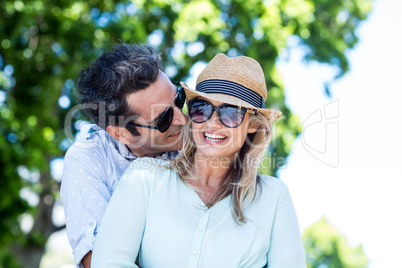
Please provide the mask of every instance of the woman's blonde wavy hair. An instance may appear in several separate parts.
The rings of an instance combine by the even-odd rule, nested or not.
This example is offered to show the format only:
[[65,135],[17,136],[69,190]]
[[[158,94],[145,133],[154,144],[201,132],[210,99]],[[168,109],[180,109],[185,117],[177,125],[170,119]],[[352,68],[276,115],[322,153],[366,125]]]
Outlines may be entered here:
[[[259,163],[269,144],[271,136],[272,125],[271,120],[256,110],[255,114],[250,114],[250,124],[254,124],[259,126],[255,133],[248,134],[245,142],[242,147],[236,155],[235,160],[228,169],[226,175],[223,179],[216,194],[206,206],[211,207],[218,202],[231,194],[231,199],[232,215],[235,222],[239,224],[246,223],[247,219],[244,214],[244,210],[245,204],[250,204],[256,198],[258,185],[261,183],[257,173]],[[193,122],[190,120],[184,130],[183,145],[182,149],[177,158],[170,163],[170,167],[176,171],[183,182],[187,184],[186,180],[192,179],[191,166],[192,168],[196,148],[191,131]]]

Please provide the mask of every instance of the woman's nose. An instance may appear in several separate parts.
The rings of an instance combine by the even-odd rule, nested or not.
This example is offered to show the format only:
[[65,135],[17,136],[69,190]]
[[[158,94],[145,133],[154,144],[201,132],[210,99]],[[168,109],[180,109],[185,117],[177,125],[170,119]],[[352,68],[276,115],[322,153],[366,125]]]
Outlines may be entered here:
[[209,119],[207,120],[207,124],[210,124],[211,128],[221,128],[223,126],[219,119],[216,111],[213,111],[213,113]]

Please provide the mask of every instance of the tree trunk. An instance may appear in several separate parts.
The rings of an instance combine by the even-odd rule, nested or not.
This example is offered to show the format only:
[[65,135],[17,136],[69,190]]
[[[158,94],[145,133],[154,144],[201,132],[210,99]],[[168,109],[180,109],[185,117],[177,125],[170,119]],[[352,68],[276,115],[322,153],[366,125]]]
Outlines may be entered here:
[[43,255],[44,253],[44,247],[38,247],[32,246],[28,248],[14,247],[13,246],[12,252],[15,257],[20,263],[22,268],[39,268],[40,263]]
[[[58,227],[53,224],[52,217],[54,203],[54,198],[51,193],[59,192],[60,184],[52,179],[50,174],[50,170],[46,171],[42,171],[40,175],[40,183],[42,187],[42,191],[39,195],[39,202],[34,220],[33,227],[27,235],[25,241],[22,243],[16,243],[13,245],[12,252],[21,264],[23,268],[38,268],[45,251],[46,242],[52,233],[53,233],[66,227],[64,226]],[[50,157],[46,157],[48,161],[50,164]]]

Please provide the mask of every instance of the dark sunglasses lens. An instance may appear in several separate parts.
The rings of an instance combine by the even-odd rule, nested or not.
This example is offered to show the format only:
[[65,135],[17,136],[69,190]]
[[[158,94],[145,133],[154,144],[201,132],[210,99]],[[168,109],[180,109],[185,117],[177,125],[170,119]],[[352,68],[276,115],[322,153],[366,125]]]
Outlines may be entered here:
[[193,121],[197,123],[202,123],[209,119],[212,114],[213,109],[212,108],[211,104],[205,101],[201,100],[191,100],[189,104],[189,115],[192,120]]
[[171,106],[161,118],[159,122],[159,125],[158,130],[162,133],[166,132],[169,128],[173,119],[174,112],[172,107]]
[[243,121],[246,110],[239,107],[228,105],[224,105],[219,108],[218,112],[218,116],[223,124],[228,127],[233,128],[238,127],[242,122]]
[[183,88],[181,86],[177,89],[179,89],[179,92],[175,101],[175,105],[180,109],[182,109],[184,105],[186,98],[185,92]]

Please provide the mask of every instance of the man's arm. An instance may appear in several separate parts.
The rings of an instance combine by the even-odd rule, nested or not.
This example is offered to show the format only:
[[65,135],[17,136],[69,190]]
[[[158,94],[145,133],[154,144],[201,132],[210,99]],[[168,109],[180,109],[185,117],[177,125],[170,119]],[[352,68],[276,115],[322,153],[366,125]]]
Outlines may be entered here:
[[91,266],[92,251],[89,251],[84,257],[81,262],[84,267],[85,268],[90,268]]
[[106,181],[107,175],[107,162],[105,157],[98,148],[82,148],[72,145],[65,156],[62,184],[60,192],[61,200],[64,207],[66,218],[66,227],[68,239],[73,250],[74,257],[77,267],[83,267],[84,263],[84,256],[90,256],[89,252],[92,250],[96,234],[105,210],[111,196],[111,192]]

